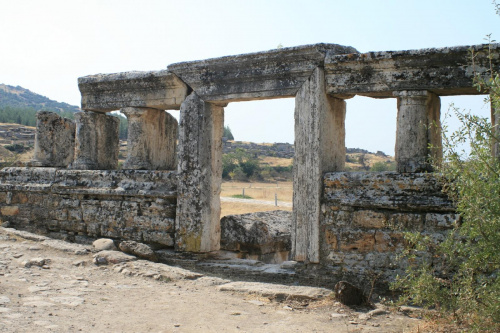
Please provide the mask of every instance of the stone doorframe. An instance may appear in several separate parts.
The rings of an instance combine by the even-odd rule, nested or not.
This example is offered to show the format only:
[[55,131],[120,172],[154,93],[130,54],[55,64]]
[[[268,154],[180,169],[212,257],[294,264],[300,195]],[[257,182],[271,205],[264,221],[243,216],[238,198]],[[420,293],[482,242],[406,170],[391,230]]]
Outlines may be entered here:
[[[173,140],[168,128],[175,128],[174,122],[154,110],[180,109],[179,137],[178,182],[175,246],[177,251],[209,252],[218,250],[220,245],[220,192],[222,168],[222,133],[224,121],[224,108],[229,102],[295,97],[295,140],[293,217],[292,230],[292,258],[298,261],[317,263],[319,259],[319,239],[324,172],[343,171],[345,161],[345,99],[358,95],[379,98],[398,98],[398,119],[396,145],[396,160],[399,173],[431,171],[427,158],[429,154],[440,158],[439,95],[479,94],[472,85],[473,73],[487,73],[492,58],[495,66],[499,65],[499,44],[489,46],[482,45],[420,50],[359,53],[352,47],[333,44],[317,44],[169,65],[167,70],[148,72],[130,72],[104,75],[100,74],[79,78],[79,87],[82,94],[82,109],[90,113],[123,109],[128,117],[133,117],[134,130],[129,138],[129,145],[133,146],[135,153],[129,154],[126,165],[133,168],[153,167],[158,169],[169,168],[175,148],[164,148],[171,157],[167,163],[157,157],[156,151]],[[75,159],[85,161],[79,164],[96,168],[109,162],[95,157],[95,153],[84,151],[81,142],[93,128],[82,125],[76,137],[78,150]],[[161,136],[163,141],[148,147],[144,136]],[[475,48],[477,56],[474,69],[468,62],[470,48]],[[111,140],[104,136],[98,143],[103,144]],[[490,49],[494,58],[480,51]],[[159,127],[155,125],[161,117],[163,124]],[[429,144],[437,149],[430,151]]]

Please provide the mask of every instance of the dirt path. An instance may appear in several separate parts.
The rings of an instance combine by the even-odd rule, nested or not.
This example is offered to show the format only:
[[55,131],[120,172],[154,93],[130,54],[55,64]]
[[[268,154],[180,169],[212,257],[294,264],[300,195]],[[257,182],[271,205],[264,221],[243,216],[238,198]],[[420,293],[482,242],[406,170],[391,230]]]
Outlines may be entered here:
[[277,302],[261,296],[235,292],[221,291],[217,286],[228,281],[204,276],[194,280],[172,278],[155,280],[155,273],[147,271],[149,262],[142,263],[143,272],[139,276],[119,265],[97,266],[92,263],[92,254],[74,254],[85,252],[63,244],[67,251],[56,250],[46,241],[42,243],[15,236],[0,227],[0,332],[7,332],[404,332],[421,321],[400,314],[380,311],[379,315],[372,317],[363,312],[356,312],[339,304],[328,298],[320,301],[292,302]]

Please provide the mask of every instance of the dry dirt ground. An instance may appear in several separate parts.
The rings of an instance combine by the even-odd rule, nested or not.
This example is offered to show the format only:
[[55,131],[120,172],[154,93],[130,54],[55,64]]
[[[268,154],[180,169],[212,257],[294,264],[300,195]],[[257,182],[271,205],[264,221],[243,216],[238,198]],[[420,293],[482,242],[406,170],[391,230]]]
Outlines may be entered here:
[[[0,227],[0,332],[406,332],[420,324],[421,320],[411,318],[397,311],[387,311],[380,305],[377,314],[367,315],[368,309],[355,311],[335,302],[329,297],[316,301],[277,301],[271,296],[220,290],[220,285],[230,281],[203,276],[193,279],[193,273],[188,271],[181,272],[176,268],[143,261],[141,271],[130,271],[119,265],[96,266],[92,260],[92,253],[86,253],[81,246],[57,241],[36,239]],[[170,278],[160,278],[148,269],[151,265],[162,266],[165,271],[174,270]],[[280,287],[271,284],[271,290]]]

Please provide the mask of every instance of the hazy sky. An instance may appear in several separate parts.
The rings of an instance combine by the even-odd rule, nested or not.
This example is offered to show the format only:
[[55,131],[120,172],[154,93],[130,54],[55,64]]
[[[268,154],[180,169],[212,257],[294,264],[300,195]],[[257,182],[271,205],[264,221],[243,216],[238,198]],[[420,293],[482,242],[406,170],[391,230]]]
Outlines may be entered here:
[[[286,47],[323,42],[353,46],[362,52],[480,44],[488,33],[499,39],[500,18],[495,13],[491,0],[359,0],[355,1],[241,0],[181,1],[73,0],[51,1],[0,0],[0,83],[23,87],[56,100],[79,105],[80,97],[77,85],[77,78],[85,75],[136,70],[161,70],[171,63],[274,49],[279,43]],[[230,126],[236,139],[259,142],[293,142],[293,99],[232,103],[226,108],[226,124]],[[372,151],[381,150],[393,155],[394,149],[396,114],[396,101],[356,97],[347,101],[346,131],[348,147],[361,147]],[[482,105],[482,98],[442,98],[443,112],[452,100],[457,105],[487,115],[490,111]]]

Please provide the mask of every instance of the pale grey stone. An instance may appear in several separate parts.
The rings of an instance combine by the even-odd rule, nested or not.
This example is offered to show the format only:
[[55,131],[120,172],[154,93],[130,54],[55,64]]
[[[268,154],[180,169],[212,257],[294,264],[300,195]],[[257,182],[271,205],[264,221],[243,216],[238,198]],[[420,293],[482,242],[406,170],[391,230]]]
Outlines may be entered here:
[[118,165],[119,141],[119,118],[100,113],[88,111],[84,112],[75,113],[76,129],[75,160],[70,167],[76,169],[97,170],[116,169]]
[[159,261],[155,253],[151,248],[151,247],[145,244],[132,241],[124,241],[119,244],[120,250],[128,254],[136,256],[140,258],[149,260],[154,261]]
[[75,144],[75,123],[71,120],[63,118],[56,113],[47,111],[39,111],[36,115],[37,118],[35,139],[34,154],[32,165],[36,166],[53,167],[66,167],[73,161]]
[[186,62],[169,65],[168,70],[176,74],[193,89],[205,101],[229,102],[278,97],[293,97],[315,69],[322,66],[327,52],[335,54],[358,53],[354,48],[335,44],[316,44],[284,48],[261,52],[224,57],[198,61]]
[[108,250],[114,251],[118,250],[114,243],[115,242],[111,239],[103,238],[95,240],[92,244],[93,248],[97,251],[101,251]]
[[290,234],[292,214],[290,211],[277,211],[252,213],[239,215],[232,215],[226,216],[221,219],[221,248],[225,250],[246,252],[250,254],[265,254],[291,250]]
[[265,297],[293,300],[291,299],[302,300],[315,300],[330,296],[332,291],[324,288],[293,286],[266,283],[252,282],[230,282],[232,283],[225,284],[218,287],[218,290],[223,291],[241,292],[244,293],[255,294]]
[[6,296],[0,296],[0,305],[6,306],[5,305],[8,303],[10,303],[10,298]]
[[324,71],[318,67],[297,93],[295,112],[295,156],[293,172],[294,205],[292,228],[292,256],[296,261],[319,262],[319,228],[321,211],[320,204],[324,172],[343,171],[345,163],[345,104],[343,100],[327,96],[325,89]]
[[181,106],[181,113],[179,131],[179,154],[178,177],[183,180],[179,182],[176,218],[176,251],[206,252],[219,250],[220,230],[220,191],[222,172],[222,136],[224,120],[224,112],[222,107],[204,101],[194,92],[189,95]]
[[162,110],[173,109],[178,109],[186,97],[188,92],[188,87],[174,74],[166,70],[157,71],[139,72],[138,71],[110,74],[99,74],[78,78],[78,86],[82,95],[82,110],[88,110],[106,112],[120,109],[126,107],[136,107],[153,108]]
[[438,96],[428,91],[398,91],[393,94],[398,97],[398,109],[396,139],[395,156],[397,167],[397,171],[401,173],[410,172],[421,172],[432,171],[432,158],[436,163],[442,156],[442,151],[440,117],[440,100]]
[[117,251],[100,251],[93,256],[93,262],[97,265],[117,264],[118,263],[132,261],[138,259],[134,256],[133,256]]
[[[473,85],[473,78],[475,74],[488,75],[490,69],[488,49],[489,45],[483,45],[461,46],[399,51],[386,51],[344,55],[328,51],[325,60],[325,68],[328,94],[343,98],[358,95],[374,97],[391,98],[393,91],[408,90],[429,90],[441,95],[461,95],[478,94],[477,90]],[[498,68],[500,44],[493,44],[491,47],[493,66]],[[470,49],[474,49],[476,53],[474,68],[470,61]]]
[[174,170],[176,167],[176,146],[178,130],[178,124],[176,119],[166,111],[148,108],[137,108],[127,107],[120,110],[127,116],[128,122],[127,157],[122,169],[168,170]]

